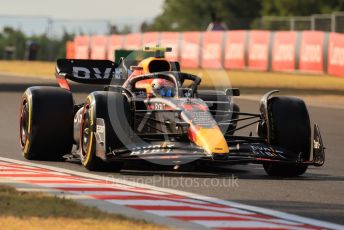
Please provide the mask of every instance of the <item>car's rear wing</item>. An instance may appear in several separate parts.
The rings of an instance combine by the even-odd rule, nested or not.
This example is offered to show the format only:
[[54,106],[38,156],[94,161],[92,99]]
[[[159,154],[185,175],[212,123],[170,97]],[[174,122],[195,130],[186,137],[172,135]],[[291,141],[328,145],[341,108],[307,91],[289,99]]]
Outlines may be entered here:
[[111,61],[107,60],[95,60],[73,59],[58,59],[56,65],[56,77],[60,87],[70,90],[67,80],[70,80],[76,82],[90,84],[97,84],[106,85],[111,84],[118,85],[123,84],[127,77],[127,74],[123,72],[122,68],[119,68],[117,64]]

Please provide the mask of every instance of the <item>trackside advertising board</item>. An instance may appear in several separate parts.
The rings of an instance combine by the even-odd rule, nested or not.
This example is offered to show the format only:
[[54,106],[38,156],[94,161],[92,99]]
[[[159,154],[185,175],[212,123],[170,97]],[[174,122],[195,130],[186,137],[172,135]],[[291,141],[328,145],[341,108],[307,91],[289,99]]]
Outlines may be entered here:
[[167,52],[165,55],[168,60],[173,61],[179,61],[179,57],[181,40],[181,33],[177,32],[163,32],[160,34],[160,38],[159,42],[161,47],[170,47],[172,48],[172,52]]
[[181,54],[181,60],[180,60],[182,68],[196,68],[200,67],[199,59],[200,55],[200,41],[201,33],[199,32],[184,32],[182,37]]
[[246,41],[247,31],[228,31],[230,32],[225,32],[225,38],[226,36],[225,44],[224,63],[224,67],[227,69],[244,69],[245,67],[245,57]]
[[148,32],[143,34],[142,42],[142,46],[154,46],[159,45],[159,40],[160,34],[157,32]]
[[204,68],[208,68],[217,69],[222,67],[222,61],[223,39],[223,32],[215,31],[213,32],[204,32],[202,35],[202,52],[201,67]]
[[69,59],[74,59],[75,57],[75,48],[74,41],[67,41],[66,46],[66,58]]
[[111,35],[109,38],[109,40],[107,50],[107,59],[110,60],[114,61],[114,51],[123,48],[123,44],[124,36],[122,35]]
[[275,71],[294,71],[295,69],[295,59],[297,32],[289,31],[282,31],[280,32],[275,32],[274,35],[272,50],[272,70]]
[[130,50],[135,50],[142,49],[142,34],[140,33],[135,33],[133,34],[129,34],[125,35],[124,42],[124,48]]
[[302,34],[301,44],[299,56],[299,70],[304,72],[319,73],[323,73],[324,70],[323,65],[324,45],[323,47],[324,37],[324,32],[316,31],[303,31]]
[[91,59],[98,60],[102,60],[107,59],[107,50],[108,36],[96,35],[91,37]]
[[252,70],[266,71],[268,70],[269,58],[269,52],[270,32],[268,31],[250,31],[249,37],[248,58],[248,68]]
[[141,50],[145,46],[149,46],[172,47],[172,52],[166,52],[166,58],[171,61],[176,61],[180,62],[181,68],[197,68],[218,69],[223,68],[237,70],[275,71],[300,72],[316,74],[321,74],[326,73],[337,76],[344,76],[344,34],[336,33],[329,33],[318,31],[284,31],[248,30],[234,30],[230,31],[213,31],[201,32],[197,31],[187,32],[157,32],[135,33],[124,35],[118,35],[104,36],[100,35],[90,36],[76,36],[73,41],[66,42],[66,57],[78,59],[103,59],[114,60],[114,51],[119,49],[132,50]]
[[328,54],[328,73],[333,75],[340,76],[344,77],[344,34],[332,33],[329,35]]
[[75,54],[75,58],[78,59],[89,59],[90,57],[90,37],[88,36],[76,36],[74,40]]

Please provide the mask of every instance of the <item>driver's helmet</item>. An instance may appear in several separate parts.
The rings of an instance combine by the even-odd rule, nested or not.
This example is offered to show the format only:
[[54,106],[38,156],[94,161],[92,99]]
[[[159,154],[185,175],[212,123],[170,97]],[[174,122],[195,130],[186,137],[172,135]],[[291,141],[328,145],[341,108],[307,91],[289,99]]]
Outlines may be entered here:
[[174,97],[175,87],[174,83],[168,80],[164,79],[154,79],[151,84],[152,95],[155,97]]

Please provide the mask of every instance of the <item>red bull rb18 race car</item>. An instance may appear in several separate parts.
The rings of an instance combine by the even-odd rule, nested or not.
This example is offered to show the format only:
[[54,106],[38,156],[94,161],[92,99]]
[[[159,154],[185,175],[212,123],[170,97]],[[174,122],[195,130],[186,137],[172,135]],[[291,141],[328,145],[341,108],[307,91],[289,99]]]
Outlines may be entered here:
[[[30,160],[61,160],[68,156],[80,160],[83,166],[90,170],[101,170],[108,166],[114,171],[120,171],[124,164],[130,161],[149,162],[156,164],[171,165],[176,167],[186,164],[208,165],[215,164],[242,164],[253,163],[262,164],[268,175],[275,176],[298,176],[303,174],[310,165],[323,166],[325,158],[324,148],[318,125],[314,125],[313,138],[308,111],[304,102],[298,98],[273,96],[277,90],[266,93],[260,101],[260,111],[256,113],[241,112],[238,105],[234,103],[233,98],[240,95],[240,90],[231,88],[220,90],[200,90],[201,78],[195,75],[181,72],[178,62],[167,61],[162,54],[169,49],[157,48],[146,48],[152,56],[133,61],[121,57],[118,63],[106,60],[93,60],[59,59],[56,66],[56,77],[60,87],[37,86],[28,88],[23,94],[20,112],[20,143],[24,157]],[[89,84],[104,85],[103,90],[91,92],[82,104],[76,104],[67,80]],[[237,135],[237,131],[253,125],[257,126],[257,135]]]

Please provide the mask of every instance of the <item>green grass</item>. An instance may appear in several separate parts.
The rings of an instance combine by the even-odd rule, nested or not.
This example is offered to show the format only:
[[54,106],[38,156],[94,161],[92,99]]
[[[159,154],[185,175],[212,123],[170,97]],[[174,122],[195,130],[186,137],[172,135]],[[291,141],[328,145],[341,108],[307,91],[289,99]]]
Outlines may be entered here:
[[116,229],[120,230],[125,229],[156,230],[167,229],[163,227],[147,223],[144,221],[129,219],[123,216],[103,212],[95,208],[84,206],[72,200],[52,196],[48,196],[42,193],[32,192],[21,192],[17,191],[13,188],[5,186],[0,186],[0,229],[50,229],[48,230],[61,229],[67,230],[70,229]]

